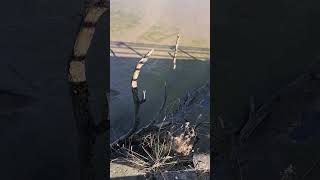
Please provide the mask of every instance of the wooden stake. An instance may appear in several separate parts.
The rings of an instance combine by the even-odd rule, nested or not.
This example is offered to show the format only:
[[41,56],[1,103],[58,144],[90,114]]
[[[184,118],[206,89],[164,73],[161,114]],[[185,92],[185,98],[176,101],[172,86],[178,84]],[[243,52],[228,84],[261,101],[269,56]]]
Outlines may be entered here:
[[179,43],[180,36],[178,32],[176,43],[175,48],[175,49],[173,57],[173,69],[176,69],[176,57]]

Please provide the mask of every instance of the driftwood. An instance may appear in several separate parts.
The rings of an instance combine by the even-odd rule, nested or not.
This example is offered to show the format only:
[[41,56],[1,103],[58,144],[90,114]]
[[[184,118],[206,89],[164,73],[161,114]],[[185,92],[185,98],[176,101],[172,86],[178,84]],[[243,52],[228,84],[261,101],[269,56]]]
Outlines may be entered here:
[[96,136],[107,131],[108,127],[108,103],[106,97],[106,108],[102,120],[96,125],[89,109],[88,97],[89,95],[85,71],[85,58],[95,31],[95,26],[102,15],[107,12],[109,1],[107,0],[100,0],[88,6],[83,16],[81,26],[76,38],[71,58],[70,57],[68,72],[68,81],[69,81],[72,99],[74,116],[75,118],[78,131],[79,143],[78,147],[80,159],[80,180],[95,180],[95,171],[93,162],[94,152],[94,147]]
[[178,33],[175,47],[175,49],[173,57],[173,69],[176,69],[176,57],[178,49],[180,36]]

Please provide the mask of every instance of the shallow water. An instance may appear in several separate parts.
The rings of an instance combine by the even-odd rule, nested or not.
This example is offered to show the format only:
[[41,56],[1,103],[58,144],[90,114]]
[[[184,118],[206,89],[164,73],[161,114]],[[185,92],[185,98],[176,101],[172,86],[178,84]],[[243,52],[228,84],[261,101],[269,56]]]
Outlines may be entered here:
[[[146,89],[146,97],[147,101],[141,105],[140,116],[142,121],[141,125],[146,124],[158,111],[163,101],[164,89],[164,84],[166,81],[167,87],[167,95],[168,93],[167,105],[179,98],[183,98],[187,92],[198,88],[208,81],[209,81],[210,70],[209,61],[177,60],[177,69],[172,71],[172,66],[173,64],[171,59],[153,59],[151,58],[143,67],[138,80],[138,85],[140,96],[142,96],[142,90]],[[136,58],[128,58],[110,57],[110,88],[118,93],[110,98],[111,141],[127,132],[132,125],[134,108],[130,85],[132,73],[136,63],[140,59]]]

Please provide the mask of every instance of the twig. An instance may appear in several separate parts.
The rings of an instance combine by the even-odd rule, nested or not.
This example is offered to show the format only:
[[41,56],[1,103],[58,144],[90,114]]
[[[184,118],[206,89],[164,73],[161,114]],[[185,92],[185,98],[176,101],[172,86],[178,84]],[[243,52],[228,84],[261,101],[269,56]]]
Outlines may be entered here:
[[253,132],[256,128],[271,112],[270,113],[270,108],[271,106],[278,97],[289,89],[290,89],[295,86],[310,79],[311,75],[309,71],[307,71],[286,86],[277,91],[276,93],[271,96],[270,100],[261,105],[257,110],[253,109],[255,107],[252,96],[250,102],[250,108],[249,119],[245,125],[241,130],[240,133],[240,137],[241,141],[245,141]]
[[242,142],[246,141],[249,137],[263,120],[270,114],[270,111],[264,113],[263,114],[258,117],[257,116],[254,120],[253,118],[254,121],[247,122],[247,123],[244,128],[240,131],[240,138],[241,142]]
[[236,157],[236,158],[239,169],[240,180],[243,180],[242,174],[242,170],[238,156],[237,154]]
[[246,140],[252,133],[259,124],[271,113],[270,110],[271,105],[273,104],[275,100],[292,88],[297,86],[302,83],[308,80],[311,80],[314,76],[314,71],[312,68],[320,62],[316,61],[308,65],[308,66],[302,75],[299,76],[291,82],[274,93],[268,101],[261,105],[258,109],[253,111],[253,109],[255,109],[254,103],[250,101],[250,110],[249,119],[243,127],[240,127],[240,139],[242,139],[242,141]]
[[318,159],[306,172],[302,177],[301,180],[303,180],[306,176],[307,178],[307,174],[308,176],[314,168],[320,163],[320,159]]
[[222,128],[224,129],[225,127],[224,122],[221,116],[218,116],[218,119],[220,123]]
[[114,51],[110,48],[110,52],[112,53],[114,57],[117,57]]
[[200,123],[196,124],[197,125],[193,128],[196,129],[200,128],[200,125],[206,124],[210,124],[210,122],[198,122]]
[[245,141],[248,136],[252,133],[256,126],[262,121],[259,120],[263,120],[261,118],[257,118],[256,115],[255,105],[254,98],[253,96],[250,96],[249,107],[249,116],[248,120],[243,128],[241,129],[240,134],[240,139],[241,141]]
[[176,69],[176,57],[178,49],[179,42],[180,36],[178,33],[175,47],[175,49],[173,57],[173,69]]
[[161,115],[162,111],[163,112],[167,99],[166,83],[165,81],[164,86],[164,95],[162,104],[158,112],[151,122],[141,130],[143,131],[143,129],[147,129],[153,125],[154,125],[154,124],[156,121],[159,115]]

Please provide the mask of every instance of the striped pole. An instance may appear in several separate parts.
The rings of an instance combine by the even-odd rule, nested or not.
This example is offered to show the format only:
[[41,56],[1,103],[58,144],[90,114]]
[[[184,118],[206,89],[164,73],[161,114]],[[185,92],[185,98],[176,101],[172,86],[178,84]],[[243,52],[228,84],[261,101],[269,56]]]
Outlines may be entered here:
[[180,36],[179,33],[178,33],[176,42],[174,54],[173,59],[173,69],[176,69],[176,57],[179,43]]
[[88,97],[89,95],[88,86],[86,78],[86,72],[85,61],[87,53],[91,43],[92,38],[94,34],[96,25],[102,15],[107,12],[109,1],[107,0],[99,0],[99,1],[91,5],[87,8],[82,20],[81,26],[76,38],[71,57],[69,61],[68,74],[68,80],[70,85],[74,115],[78,131],[79,143],[80,172],[80,180],[95,180],[95,172],[93,160],[94,152],[94,146],[96,135],[106,131],[108,127],[108,115],[106,115],[107,118],[102,120],[98,125],[96,125],[89,109]]

